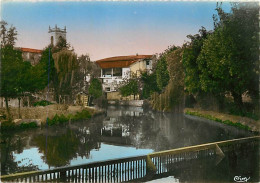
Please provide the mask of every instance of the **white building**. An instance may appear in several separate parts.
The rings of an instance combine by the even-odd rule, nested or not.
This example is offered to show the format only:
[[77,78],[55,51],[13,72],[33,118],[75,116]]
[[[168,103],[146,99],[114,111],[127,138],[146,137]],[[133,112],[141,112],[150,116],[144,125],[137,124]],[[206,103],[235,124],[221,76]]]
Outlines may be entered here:
[[140,76],[141,72],[151,72],[153,55],[133,55],[129,56],[123,56],[113,57],[102,59],[95,62],[100,66],[101,70],[102,87],[105,92],[114,92],[118,90],[118,86],[126,79],[130,78],[132,74],[135,74],[137,77]]

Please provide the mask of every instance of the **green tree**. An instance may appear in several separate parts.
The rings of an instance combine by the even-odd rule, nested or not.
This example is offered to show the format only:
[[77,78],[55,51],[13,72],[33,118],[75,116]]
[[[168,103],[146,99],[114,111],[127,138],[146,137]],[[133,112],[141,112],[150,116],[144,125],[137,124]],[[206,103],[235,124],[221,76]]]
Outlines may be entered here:
[[93,78],[90,83],[89,90],[89,94],[95,98],[96,99],[102,96],[102,85],[100,81],[98,80],[100,79],[94,78]]
[[141,76],[141,80],[143,84],[143,86],[142,97],[146,99],[150,97],[153,92],[159,92],[160,90],[157,85],[156,78],[156,73],[154,72],[150,74],[147,72],[143,72]]
[[8,99],[10,98],[14,98],[18,96],[20,92],[22,75],[23,71],[21,69],[23,64],[22,55],[21,51],[17,50],[14,50],[12,46],[8,45],[1,48],[1,75],[0,80],[1,78],[0,87],[0,93],[1,97],[4,97],[5,101],[8,118],[9,119],[11,119],[10,111],[8,105]]
[[[47,83],[45,78],[49,78],[44,75],[44,73],[46,68],[43,68],[41,63],[34,67],[31,66],[30,62],[23,61],[22,57],[22,53],[20,50],[14,49],[14,45],[16,40],[17,33],[16,28],[12,26],[7,30],[6,26],[9,24],[3,21],[1,23],[1,96],[5,98],[6,104],[6,109],[10,120],[10,113],[8,105],[8,98],[14,98],[18,97],[19,103],[19,117],[20,115],[20,101],[22,96],[26,93],[32,93],[41,90],[45,87]],[[43,57],[44,59],[44,54]]]
[[1,28],[0,26],[1,30],[0,32],[1,44],[1,48],[5,46],[7,43],[7,30],[6,26],[8,25],[7,22],[3,21],[1,21],[0,24]]
[[21,117],[20,109],[21,103],[21,97],[27,92],[34,91],[34,80],[36,77],[37,76],[32,77],[31,73],[32,69],[30,62],[25,62],[22,60],[19,64],[19,69],[21,71],[17,73],[17,79],[16,77],[17,83],[17,92],[16,97],[18,97],[19,104],[18,105],[18,113],[20,119]]
[[133,77],[129,79],[123,82],[125,83],[119,88],[119,90],[121,94],[121,95],[125,97],[126,96],[134,95],[134,100],[135,98],[135,97],[139,92],[138,87],[139,89],[138,81],[136,77]]
[[47,47],[43,50],[41,58],[39,62],[36,66],[33,67],[32,72],[36,75],[38,80],[35,84],[38,85],[38,90],[41,90],[45,88],[48,84],[48,79],[49,77],[49,82],[53,84],[53,83],[57,83],[56,69],[55,68],[54,61],[51,50],[51,46]]
[[211,33],[211,32],[208,31],[203,27],[199,30],[199,34],[191,35],[186,36],[190,39],[190,42],[189,42],[184,45],[183,60],[184,69],[185,75],[185,86],[187,91],[191,93],[196,94],[201,91],[201,89],[200,76],[201,72],[198,66],[197,59],[200,54],[202,47],[204,42]]
[[57,45],[50,45],[52,49],[52,53],[56,53],[61,51],[63,50],[67,50],[74,51],[74,50],[67,41],[67,40],[60,36],[57,43],[55,44]]
[[259,9],[258,4],[244,3],[233,4],[232,13],[225,13],[220,6],[217,8],[219,20],[215,17],[216,25],[214,33],[204,42],[202,49],[197,61],[200,72],[200,84],[203,91],[214,93],[216,96],[226,92],[230,92],[234,99],[236,106],[241,110],[243,109],[242,94],[248,91],[253,95],[257,96],[258,90],[257,78],[258,55],[259,37],[258,39],[259,23],[258,15]]
[[164,89],[160,94],[156,93],[153,94],[151,98],[152,98],[152,104],[153,108],[162,111],[169,111],[173,109],[175,109],[175,107],[182,107],[183,102],[184,90],[184,72],[182,60],[183,50],[183,48],[179,47],[175,47],[175,49],[168,53],[165,58],[166,58],[167,64],[167,69],[169,73],[169,81]]
[[8,99],[10,98],[14,98],[19,94],[21,86],[20,81],[19,83],[23,71],[20,68],[23,64],[22,56],[21,51],[15,50],[14,51],[15,40],[17,40],[17,33],[16,28],[12,26],[8,29],[7,26],[8,24],[4,21],[0,21],[1,27],[0,35],[1,39],[1,54],[0,83],[0,97],[4,97],[5,101],[8,119],[10,120],[11,118],[10,112],[8,104]]
[[184,92],[184,79],[185,77],[183,64],[182,60],[183,56],[183,52],[184,48],[182,47],[177,47],[176,50],[172,51],[169,55],[168,53],[167,59],[169,74],[170,78],[168,86],[168,91],[165,93],[169,95],[168,107],[170,108],[174,107],[174,105],[178,104],[182,104],[183,100]]
[[8,45],[12,47],[15,45],[15,41],[17,40],[17,32],[16,27],[10,26],[9,29],[7,27],[8,23],[4,21],[1,21],[0,24],[1,25],[0,28],[1,28],[0,32],[1,44],[1,48],[3,48],[3,47]]
[[77,71],[76,72],[75,78],[77,82],[77,93],[81,91],[83,91],[87,89],[89,83],[86,80],[89,75],[90,79],[94,78],[98,78],[100,75],[100,68],[95,63],[91,61],[89,55],[87,54],[84,55],[81,55],[77,60],[79,66]]
[[159,88],[161,92],[167,85],[169,81],[169,74],[167,62],[167,55],[171,53],[173,51],[177,49],[177,47],[175,46],[169,46],[164,52],[160,54],[159,59],[157,60],[155,72],[156,74],[156,80],[158,88]]
[[157,85],[160,90],[164,90],[162,89],[168,84],[169,78],[169,73],[167,67],[166,57],[164,56],[160,58],[157,64],[156,69],[156,79]]
[[[54,82],[55,87],[54,85],[55,92],[58,97],[68,96],[70,101],[72,99],[73,91],[76,82],[75,79],[75,73],[78,69],[79,65],[78,67],[77,57],[75,53],[69,50],[65,49],[53,54],[54,62],[54,64],[56,71],[57,82]],[[59,98],[55,98],[58,100],[59,102]]]

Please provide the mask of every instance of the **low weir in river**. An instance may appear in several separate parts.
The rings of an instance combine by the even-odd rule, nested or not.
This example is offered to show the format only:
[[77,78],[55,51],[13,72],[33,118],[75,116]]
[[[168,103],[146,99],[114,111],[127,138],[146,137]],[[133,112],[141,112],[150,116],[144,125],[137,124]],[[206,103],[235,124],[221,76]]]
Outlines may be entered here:
[[[260,136],[255,136],[253,137],[249,137],[236,139],[204,144],[157,152],[151,153],[145,156],[140,156],[117,159],[110,160],[90,163],[72,166],[56,168],[47,170],[34,171],[5,175],[1,176],[1,181],[26,182],[60,182],[58,181],[66,182],[122,182],[133,181],[135,182],[139,181],[141,182],[165,175],[169,175],[173,170],[177,173],[178,169],[189,168],[195,161],[195,164],[199,165],[204,162],[210,163],[215,165],[221,162],[226,155],[233,158],[229,163],[237,163],[239,155],[249,155],[251,151],[256,151],[259,156],[259,144]],[[258,177],[251,178],[253,180],[259,180],[259,174]],[[259,159],[255,159],[256,162],[260,160]]]

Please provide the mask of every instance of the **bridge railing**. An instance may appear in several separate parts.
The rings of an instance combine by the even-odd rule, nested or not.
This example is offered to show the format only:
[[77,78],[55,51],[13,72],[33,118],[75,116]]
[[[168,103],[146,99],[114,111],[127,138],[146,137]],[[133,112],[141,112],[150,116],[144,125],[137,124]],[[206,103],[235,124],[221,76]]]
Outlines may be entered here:
[[73,182],[122,182],[140,179],[155,173],[158,174],[169,172],[171,167],[181,162],[195,159],[211,157],[212,156],[224,156],[225,153],[229,151],[234,151],[247,146],[246,148],[253,146],[259,143],[260,136],[253,137],[250,137],[205,144],[199,145],[152,153],[145,156],[141,156],[117,159],[90,163],[79,165],[58,168],[47,170],[34,171],[1,176],[1,181],[28,182],[48,182],[52,181]]
[[172,164],[173,165],[175,165],[184,161],[194,160],[195,159],[206,158],[214,156],[217,156],[224,157],[225,153],[230,152],[234,152],[243,149],[245,150],[250,149],[254,146],[259,145],[260,136],[253,136],[255,137],[251,137],[229,140],[223,141],[205,144],[186,147],[175,149],[157,152],[149,154],[151,160],[155,166],[156,170],[156,174],[166,173],[167,172],[171,171]]
[[55,168],[50,170],[33,171],[29,172],[19,173],[1,176],[2,181],[27,182],[47,182],[51,181],[60,180],[68,182],[120,182],[129,181],[135,179],[143,178],[146,174],[146,162],[145,160],[146,156],[139,156],[137,157],[133,157],[111,160],[96,162],[85,164],[66,167]]

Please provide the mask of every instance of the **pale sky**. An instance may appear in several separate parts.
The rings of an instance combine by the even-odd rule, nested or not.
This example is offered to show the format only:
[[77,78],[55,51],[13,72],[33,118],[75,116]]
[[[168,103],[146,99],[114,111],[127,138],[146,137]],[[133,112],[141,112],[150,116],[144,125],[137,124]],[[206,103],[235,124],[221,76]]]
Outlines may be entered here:
[[[48,26],[54,27],[56,23],[58,27],[62,28],[67,27],[67,40],[74,48],[77,55],[88,53],[93,61],[99,59],[110,57],[123,55],[144,54],[151,54],[160,53],[171,45],[182,45],[186,39],[187,34],[196,34],[202,25],[211,31],[213,28],[213,22],[212,15],[215,14],[216,2],[146,2],[84,2],[80,1],[60,2],[12,2],[8,1],[1,3],[1,15],[3,20],[16,27],[19,35],[16,46],[29,48],[42,49],[50,43],[50,36],[48,33]],[[229,11],[230,4],[226,2],[223,7]]]

